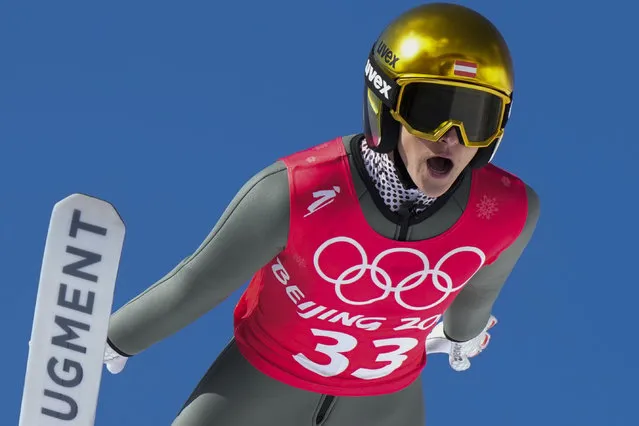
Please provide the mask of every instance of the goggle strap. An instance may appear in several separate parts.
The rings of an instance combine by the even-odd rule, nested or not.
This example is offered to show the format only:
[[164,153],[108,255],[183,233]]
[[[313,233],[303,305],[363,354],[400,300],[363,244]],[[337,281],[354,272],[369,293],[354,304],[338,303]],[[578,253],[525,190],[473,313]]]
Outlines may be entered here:
[[374,57],[375,56],[373,48],[368,57],[365,69],[365,82],[368,88],[373,91],[380,100],[391,110],[395,110],[397,102],[398,94],[400,90],[400,86],[383,71],[377,64]]
[[502,120],[501,128],[503,129],[505,128],[510,116],[510,111],[511,111],[513,95],[511,93],[511,98],[510,102],[505,105],[504,114]]

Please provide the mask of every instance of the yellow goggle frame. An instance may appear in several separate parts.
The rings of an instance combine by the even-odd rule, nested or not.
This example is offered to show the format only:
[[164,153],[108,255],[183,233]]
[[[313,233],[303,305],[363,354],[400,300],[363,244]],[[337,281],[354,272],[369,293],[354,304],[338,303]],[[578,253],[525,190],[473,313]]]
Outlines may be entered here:
[[407,85],[415,83],[424,83],[460,87],[481,91],[497,96],[502,99],[499,123],[494,134],[485,140],[479,141],[470,141],[462,121],[456,120],[448,120],[443,122],[432,132],[423,132],[415,129],[395,110],[391,109],[390,112],[393,118],[403,124],[406,128],[408,132],[420,138],[435,142],[442,138],[452,127],[457,127],[460,132],[463,144],[468,147],[476,147],[481,148],[490,146],[494,142],[502,137],[504,132],[503,127],[506,111],[510,112],[511,98],[503,93],[493,89],[485,87],[458,81],[450,81],[432,78],[428,78],[417,76],[406,75],[394,81],[400,88],[399,93],[397,98],[396,109],[399,110],[401,105],[405,89]]

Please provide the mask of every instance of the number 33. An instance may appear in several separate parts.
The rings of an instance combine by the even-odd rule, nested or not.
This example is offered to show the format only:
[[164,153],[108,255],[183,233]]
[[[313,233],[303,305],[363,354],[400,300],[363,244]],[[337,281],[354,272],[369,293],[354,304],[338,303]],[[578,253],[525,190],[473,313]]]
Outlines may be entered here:
[[[353,336],[340,332],[316,329],[310,329],[315,336],[329,337],[336,341],[334,345],[316,344],[315,351],[327,355],[330,359],[329,364],[319,364],[312,361],[303,354],[298,354],[293,357],[299,364],[311,371],[325,377],[335,376],[342,373],[348,368],[349,360],[344,354],[354,349],[358,342]],[[374,347],[397,346],[396,350],[382,353],[377,356],[376,362],[389,362],[389,364],[377,369],[359,368],[351,374],[355,377],[366,380],[381,378],[390,374],[402,365],[408,357],[404,354],[417,346],[418,340],[413,338],[400,337],[394,338],[381,339],[373,341]]]

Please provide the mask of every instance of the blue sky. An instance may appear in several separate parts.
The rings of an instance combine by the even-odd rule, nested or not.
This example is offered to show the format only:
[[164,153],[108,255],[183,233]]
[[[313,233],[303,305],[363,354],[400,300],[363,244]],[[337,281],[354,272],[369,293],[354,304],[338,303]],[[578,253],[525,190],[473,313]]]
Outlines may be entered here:
[[[113,202],[127,223],[127,234],[114,304],[115,309],[154,282],[198,246],[246,178],[279,157],[339,135],[360,132],[363,68],[369,47],[388,20],[419,2],[402,0],[295,2],[290,0],[270,2],[78,2],[0,2],[0,256],[3,266],[4,297],[0,301],[0,323],[3,327],[2,366],[3,425],[17,424],[33,312],[44,240],[53,203],[73,192],[89,193]],[[542,215],[534,239],[509,280],[494,310],[499,322],[489,347],[464,374],[452,372],[443,357],[433,357],[424,373],[428,425],[626,425],[635,418],[637,326],[636,240],[639,236],[635,210],[638,146],[636,131],[636,6],[629,2],[467,0],[458,2],[475,8],[493,20],[509,41],[516,67],[516,100],[506,137],[495,162],[526,180],[541,195]],[[232,311],[239,292],[197,322],[133,359],[121,375],[104,374],[96,425],[168,425],[191,390],[231,335]]]

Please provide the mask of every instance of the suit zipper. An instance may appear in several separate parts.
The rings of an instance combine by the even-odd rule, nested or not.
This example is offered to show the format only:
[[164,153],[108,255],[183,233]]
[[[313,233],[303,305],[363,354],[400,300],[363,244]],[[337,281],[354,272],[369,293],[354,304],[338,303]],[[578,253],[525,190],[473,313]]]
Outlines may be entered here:
[[398,241],[406,241],[411,217],[415,213],[416,209],[415,203],[408,203],[408,202],[401,205],[398,213],[400,217],[399,230]]
[[320,406],[315,417],[314,425],[319,426],[323,425],[327,418],[327,414],[333,403],[335,399],[335,396],[328,395],[324,395],[321,402]]

